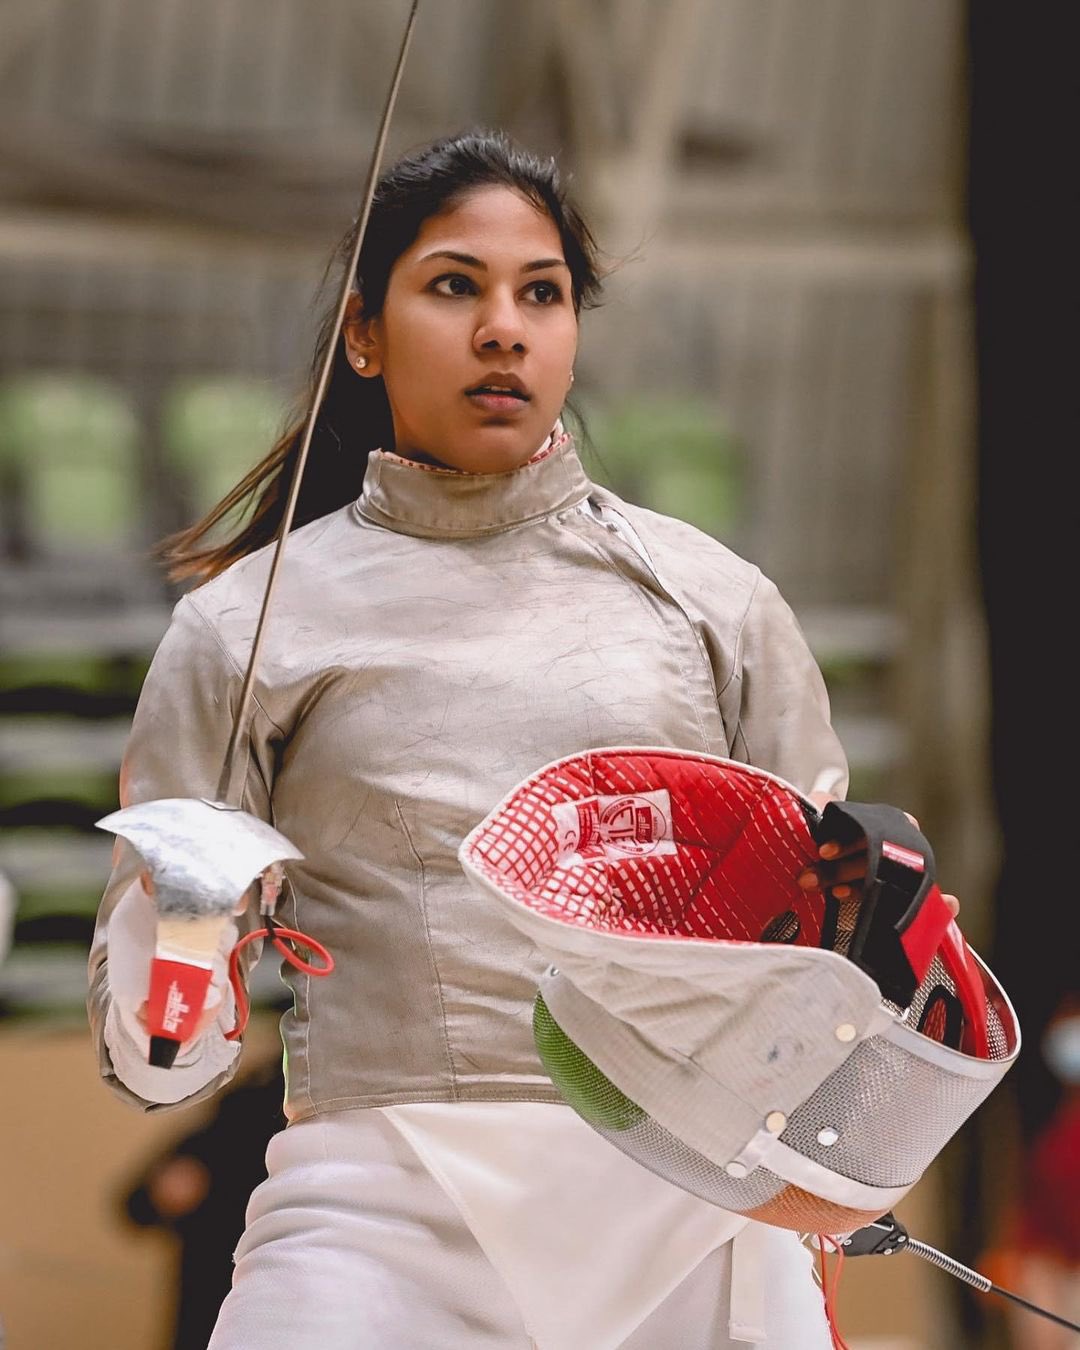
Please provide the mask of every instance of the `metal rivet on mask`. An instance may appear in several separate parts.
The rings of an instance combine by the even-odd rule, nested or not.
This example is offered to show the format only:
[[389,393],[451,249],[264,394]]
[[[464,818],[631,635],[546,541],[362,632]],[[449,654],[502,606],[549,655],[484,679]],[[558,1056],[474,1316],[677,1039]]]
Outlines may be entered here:
[[829,1128],[824,1128],[818,1133],[817,1137],[818,1143],[825,1147],[831,1147],[839,1140],[839,1134],[835,1129]]
[[838,1040],[842,1042],[850,1042],[855,1039],[857,1032],[856,1028],[853,1024],[845,1023],[836,1027],[835,1031],[835,1035]]
[[744,1178],[748,1173],[748,1169],[746,1165],[737,1161],[732,1161],[725,1166],[725,1171],[730,1177],[738,1179]]
[[768,1131],[775,1135],[781,1134],[786,1127],[787,1122],[785,1114],[779,1111],[774,1111],[769,1113],[765,1120],[765,1126]]

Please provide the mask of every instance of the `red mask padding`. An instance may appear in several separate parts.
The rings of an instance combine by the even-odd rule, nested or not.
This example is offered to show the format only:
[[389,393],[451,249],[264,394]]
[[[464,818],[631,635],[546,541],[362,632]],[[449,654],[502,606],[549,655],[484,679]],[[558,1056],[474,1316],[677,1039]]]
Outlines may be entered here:
[[[970,994],[966,963],[958,954],[958,935],[943,943],[951,918],[934,880],[934,859],[930,845],[902,811],[889,806],[829,803],[823,818],[795,789],[772,776],[734,763],[707,773],[696,758],[644,751],[633,754],[594,752],[586,759],[569,760],[510,800],[473,851],[474,861],[495,867],[502,887],[538,912],[606,931],[685,939],[794,942],[804,946],[835,946],[835,927],[821,893],[802,889],[795,880],[802,869],[818,861],[817,844],[831,838],[846,843],[862,832],[869,842],[867,893],[846,954],[878,982],[886,997],[906,1008],[939,952]],[[538,805],[562,808],[566,802],[577,802],[576,834],[561,835]],[[985,1019],[976,1000],[968,999],[965,1011],[985,1055]],[[664,807],[651,800],[659,790],[669,797]]]
[[[500,885],[536,911],[609,931],[685,939],[758,941],[775,918],[791,910],[798,922],[800,943],[817,946],[821,940],[823,909],[820,893],[803,891],[796,882],[797,872],[817,859],[817,848],[807,817],[815,809],[779,780],[752,771],[703,774],[698,760],[662,752],[639,751],[632,755],[599,752],[560,764],[542,779],[533,779],[508,801],[472,847],[473,862],[498,874]],[[578,844],[557,828],[548,808],[570,802],[580,802]],[[648,831],[632,815],[655,805],[642,796],[659,790],[669,793],[670,811]],[[581,867],[583,855],[607,866]],[[562,866],[559,858],[568,853],[576,855]]]

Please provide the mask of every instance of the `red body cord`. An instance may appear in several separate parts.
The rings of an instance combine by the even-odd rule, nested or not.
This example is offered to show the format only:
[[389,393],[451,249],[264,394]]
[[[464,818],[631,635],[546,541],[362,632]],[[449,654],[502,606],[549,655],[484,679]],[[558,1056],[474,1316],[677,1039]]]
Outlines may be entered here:
[[[836,1310],[836,1297],[844,1260],[844,1251],[834,1239],[825,1235],[819,1234],[817,1240],[820,1256],[821,1287],[827,1319],[834,1350],[851,1350],[839,1329]],[[827,1241],[836,1255],[836,1262],[830,1278],[826,1261],[826,1245]]]
[[[242,937],[231,950],[229,961],[229,975],[235,997],[237,1017],[236,1026],[224,1036],[229,1040],[238,1040],[246,1028],[250,1013],[250,1005],[245,986],[239,970],[239,955],[243,948],[256,940],[269,937],[278,951],[289,964],[302,973],[320,977],[328,975],[334,970],[334,959],[325,946],[301,932],[278,925],[271,920],[266,927],[255,930]],[[322,960],[323,965],[315,965],[303,959],[289,943],[300,945]]]

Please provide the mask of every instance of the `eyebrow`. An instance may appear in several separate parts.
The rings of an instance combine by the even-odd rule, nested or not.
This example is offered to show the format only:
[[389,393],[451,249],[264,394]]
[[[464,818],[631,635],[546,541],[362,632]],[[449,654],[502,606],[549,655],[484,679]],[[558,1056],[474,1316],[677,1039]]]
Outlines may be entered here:
[[[420,261],[424,262],[438,258],[443,258],[461,263],[482,271],[488,271],[487,265],[480,259],[472,255],[451,250],[440,250],[424,256]],[[521,272],[531,272],[559,266],[564,267],[568,266],[563,258],[546,258],[532,261],[523,265]]]

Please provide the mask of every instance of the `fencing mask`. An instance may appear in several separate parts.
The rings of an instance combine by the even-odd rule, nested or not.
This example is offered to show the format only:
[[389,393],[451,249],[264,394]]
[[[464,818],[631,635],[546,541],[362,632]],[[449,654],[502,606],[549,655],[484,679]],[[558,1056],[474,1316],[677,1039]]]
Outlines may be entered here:
[[[892,1208],[1004,1075],[1019,1051],[1019,1030],[1007,997],[961,936],[935,884],[933,854],[920,832],[896,808],[831,803],[822,815],[789,784],[743,763],[672,750],[596,749],[557,761],[516,787],[464,840],[459,857],[468,876],[550,960],[534,1005],[534,1033],[541,1061],[569,1105],[622,1151],[683,1189],[756,1220],[803,1232],[840,1233],[860,1227]],[[861,902],[850,910],[796,884],[799,871],[817,860],[817,842],[863,835],[868,840],[868,871]]]

